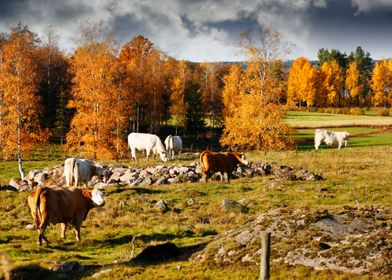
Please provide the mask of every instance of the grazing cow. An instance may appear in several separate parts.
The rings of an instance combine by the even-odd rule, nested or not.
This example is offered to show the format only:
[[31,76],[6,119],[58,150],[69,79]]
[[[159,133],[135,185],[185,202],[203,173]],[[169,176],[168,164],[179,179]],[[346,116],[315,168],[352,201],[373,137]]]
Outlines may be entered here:
[[157,135],[144,133],[130,133],[128,136],[128,143],[131,150],[132,158],[137,162],[136,154],[136,150],[146,150],[146,156],[147,161],[151,152],[152,151],[154,155],[158,153],[160,155],[160,159],[164,162],[168,161],[167,160],[167,153],[160,139]]
[[174,156],[176,154],[179,156],[181,152],[182,148],[182,140],[180,136],[176,136],[168,135],[164,142],[169,158]]
[[200,154],[200,165],[203,176],[206,182],[210,174],[216,172],[221,172],[221,181],[223,181],[223,176],[226,172],[228,182],[230,182],[230,178],[235,167],[239,164],[243,164],[248,165],[248,160],[244,154],[227,152],[220,152],[218,153],[216,152],[205,151]]
[[65,240],[65,233],[67,224],[71,224],[74,228],[77,241],[80,241],[80,228],[88,213],[92,208],[105,206],[104,193],[97,189],[92,190],[88,189],[56,187],[58,188],[39,187],[32,191],[28,197],[28,204],[38,232],[38,243],[41,247],[43,240],[48,243],[49,243],[44,234],[45,230],[50,223],[54,224],[61,223],[61,238]]
[[315,148],[317,151],[322,142],[330,146],[333,145],[337,145],[339,150],[342,146],[347,146],[347,142],[349,134],[348,132],[338,132],[328,131],[324,129],[317,129],[315,130],[314,143]]
[[93,162],[85,159],[71,158],[67,158],[64,163],[64,173],[66,184],[69,188],[72,184],[73,179],[75,188],[79,182],[83,182],[86,188],[87,183],[94,175],[103,176],[104,172],[104,168],[100,166],[96,166]]

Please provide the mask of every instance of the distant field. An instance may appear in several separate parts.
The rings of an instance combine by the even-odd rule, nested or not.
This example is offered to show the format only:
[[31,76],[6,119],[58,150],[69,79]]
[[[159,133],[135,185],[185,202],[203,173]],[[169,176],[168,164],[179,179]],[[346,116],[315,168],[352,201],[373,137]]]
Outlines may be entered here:
[[370,116],[363,116],[339,114],[332,114],[324,113],[310,112],[290,111],[285,119],[286,123],[293,127],[300,128],[310,128],[327,127],[350,126],[375,126],[392,125],[392,117]]

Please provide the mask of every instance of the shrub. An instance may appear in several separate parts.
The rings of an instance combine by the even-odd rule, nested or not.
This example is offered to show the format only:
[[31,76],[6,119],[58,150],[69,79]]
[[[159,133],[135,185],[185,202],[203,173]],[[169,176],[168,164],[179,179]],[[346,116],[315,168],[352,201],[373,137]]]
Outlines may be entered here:
[[365,115],[365,110],[362,108],[357,107],[353,107],[352,109],[351,107],[348,113],[348,114],[353,115]]
[[385,109],[378,110],[377,113],[378,116],[390,116],[390,110],[387,108],[383,108]]

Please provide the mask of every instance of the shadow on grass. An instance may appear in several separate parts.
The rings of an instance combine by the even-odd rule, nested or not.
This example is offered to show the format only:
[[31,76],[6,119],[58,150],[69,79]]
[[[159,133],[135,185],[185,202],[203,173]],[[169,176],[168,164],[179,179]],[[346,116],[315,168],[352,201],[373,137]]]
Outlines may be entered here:
[[205,248],[208,243],[203,243],[190,246],[178,247],[173,243],[168,242],[162,244],[151,246],[146,247],[142,252],[129,262],[132,265],[141,265],[145,266],[148,265],[164,263],[173,261],[186,260],[190,258],[193,253],[200,251]]
[[102,266],[96,265],[87,265],[79,266],[79,265],[70,271],[54,270],[48,269],[41,266],[37,264],[29,264],[29,265],[17,267],[10,271],[10,279],[26,279],[33,280],[38,279],[36,280],[49,279],[81,279],[86,277],[97,271]]
[[131,188],[128,187],[124,188],[118,188],[114,190],[107,193],[107,195],[122,193],[126,191],[132,191],[137,193],[138,194],[157,194],[164,193],[167,191],[159,190],[155,190],[139,187],[133,187]]

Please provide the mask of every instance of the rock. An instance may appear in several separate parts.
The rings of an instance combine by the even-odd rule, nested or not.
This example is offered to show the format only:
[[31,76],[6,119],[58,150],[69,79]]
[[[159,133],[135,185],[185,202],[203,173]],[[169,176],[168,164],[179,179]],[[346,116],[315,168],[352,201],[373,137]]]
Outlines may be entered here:
[[67,273],[73,271],[77,270],[81,267],[79,263],[75,261],[66,261],[68,262],[64,262],[55,268],[54,271],[59,272]]
[[25,180],[26,179],[33,181],[35,176],[39,173],[41,173],[41,171],[39,170],[30,170],[27,176],[25,176]]
[[33,190],[33,187],[27,184],[23,184],[25,185],[21,185],[19,189],[19,191],[29,191]]
[[47,180],[49,178],[49,174],[46,172],[40,172],[38,173],[34,176],[33,181],[35,181],[38,185],[43,186],[44,186],[44,184]]
[[187,205],[190,206],[194,205],[195,204],[195,200],[193,198],[189,198],[187,202]]
[[18,191],[20,188],[21,184],[21,180],[18,178],[12,178],[9,183],[9,185],[17,189]]
[[238,210],[242,213],[247,213],[249,210],[249,208],[245,206],[240,204],[240,203],[233,200],[228,199],[224,198],[222,202],[222,207],[225,211],[229,211]]
[[104,189],[109,185],[103,182],[98,182],[98,183],[94,185],[94,188],[100,189],[100,190]]
[[280,166],[276,168],[275,168],[273,172],[275,179],[280,180],[297,180],[297,179],[294,168],[293,168],[289,166]]
[[113,270],[111,269],[105,269],[100,271],[96,273],[95,273],[90,277],[94,278],[99,278],[103,276],[103,275],[111,272]]
[[159,209],[162,212],[160,213],[165,213],[169,210],[168,206],[167,206],[165,201],[162,199],[161,199],[155,204],[155,208]]
[[325,179],[320,175],[313,172],[311,172],[305,169],[302,169],[301,172],[301,178],[302,180],[306,180],[317,181]]
[[154,184],[155,185],[161,185],[166,184],[168,183],[168,179],[166,177],[162,177],[158,179]]
[[179,183],[180,181],[181,180],[177,177],[173,177],[175,178],[170,178],[166,181],[170,184]]
[[124,168],[116,168],[112,170],[113,173],[110,177],[108,181],[111,182],[118,182],[120,181],[120,177],[124,175],[127,171],[129,171],[128,169]]
[[124,182],[129,182],[133,180],[133,179],[137,177],[137,174],[134,172],[129,171],[131,170],[127,170],[123,175],[119,177],[119,181]]
[[140,170],[139,177],[146,177],[150,175],[150,172],[148,170],[145,169],[141,171]]
[[141,186],[145,186],[152,185],[153,182],[151,178],[149,177],[144,177],[146,178],[142,178],[142,180],[140,184],[138,185]]
[[35,230],[35,226],[32,224],[28,224],[26,227],[27,230]]
[[185,166],[181,166],[178,170],[178,172],[181,176],[182,175],[186,173],[190,170],[189,168]]
[[131,183],[130,186],[135,187],[133,186],[138,186],[142,183],[144,179],[140,177],[138,178]]
[[239,243],[243,245],[247,244],[250,239],[251,241],[252,236],[250,232],[251,231],[246,230],[242,232],[235,237],[235,240]]

